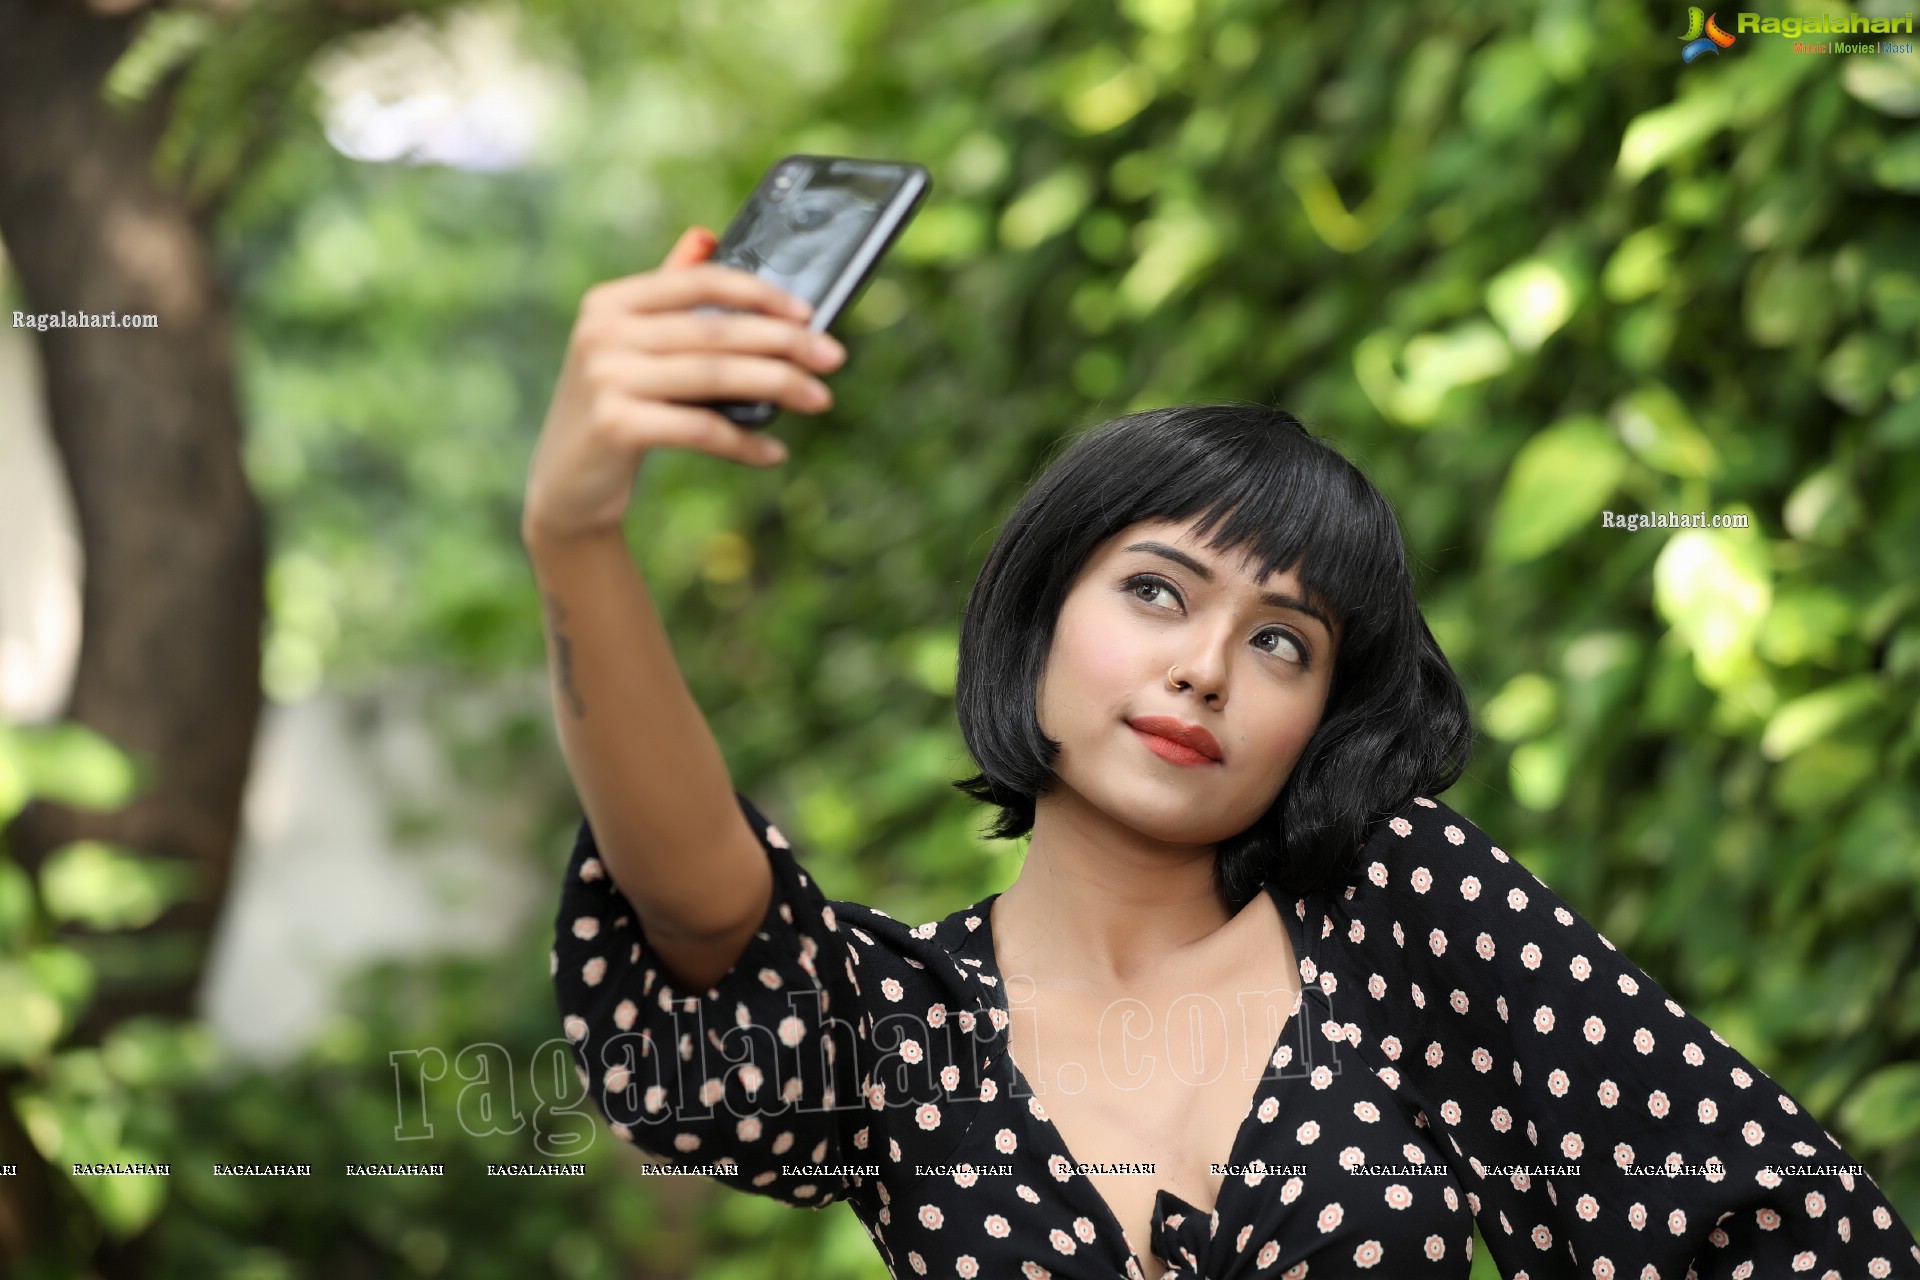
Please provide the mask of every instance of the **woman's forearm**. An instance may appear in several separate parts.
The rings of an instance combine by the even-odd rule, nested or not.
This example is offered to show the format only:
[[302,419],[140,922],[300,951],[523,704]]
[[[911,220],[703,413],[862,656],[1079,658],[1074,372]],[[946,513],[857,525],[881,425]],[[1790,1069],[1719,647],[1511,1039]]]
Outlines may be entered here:
[[712,981],[725,972],[763,917],[773,889],[765,856],[741,812],[720,746],[685,683],[639,568],[619,532],[550,544],[531,534],[524,539],[543,603],[555,717],[562,750],[606,868],[670,963],[689,981]]

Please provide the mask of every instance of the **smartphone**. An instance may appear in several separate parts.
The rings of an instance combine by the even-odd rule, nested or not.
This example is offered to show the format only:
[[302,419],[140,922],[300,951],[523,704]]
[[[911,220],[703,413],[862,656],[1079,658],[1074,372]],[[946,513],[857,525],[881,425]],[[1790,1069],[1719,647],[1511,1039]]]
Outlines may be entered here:
[[[809,302],[814,308],[807,327],[824,332],[853,301],[883,256],[921,205],[931,185],[928,170],[917,164],[836,156],[790,155],[774,163],[730,223],[709,261],[749,270]],[[744,427],[762,427],[779,412],[774,402],[717,401],[701,403]],[[701,310],[728,309],[702,305]]]

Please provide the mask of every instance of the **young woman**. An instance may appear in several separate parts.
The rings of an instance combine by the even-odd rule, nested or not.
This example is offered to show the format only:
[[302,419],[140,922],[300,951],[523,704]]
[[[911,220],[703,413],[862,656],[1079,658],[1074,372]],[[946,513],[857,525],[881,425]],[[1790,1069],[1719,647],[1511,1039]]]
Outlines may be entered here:
[[523,534],[547,607],[559,733],[585,812],[562,894],[552,961],[564,1028],[585,1086],[618,1137],[740,1189],[808,1208],[848,1200],[894,1276],[1037,1278],[1467,1277],[1475,1220],[1505,1277],[1920,1276],[1920,1247],[1872,1182],[1802,1106],[1678,1003],[1465,817],[1432,798],[1459,778],[1472,743],[1466,699],[1416,606],[1392,509],[1355,467],[1285,414],[1248,405],[1194,405],[1124,416],[1078,440],[1023,498],[991,551],[965,608],[956,711],[981,773],[957,786],[1000,810],[995,836],[1032,835],[1022,872],[1005,891],[918,927],[822,894],[778,828],[733,788],[619,532],[636,467],[650,448],[679,446],[754,465],[776,465],[771,442],[691,403],[766,397],[800,413],[823,409],[839,346],[810,337],[789,297],[746,273],[703,263],[713,238],[693,230],[659,270],[598,287],[584,304],[529,479]]

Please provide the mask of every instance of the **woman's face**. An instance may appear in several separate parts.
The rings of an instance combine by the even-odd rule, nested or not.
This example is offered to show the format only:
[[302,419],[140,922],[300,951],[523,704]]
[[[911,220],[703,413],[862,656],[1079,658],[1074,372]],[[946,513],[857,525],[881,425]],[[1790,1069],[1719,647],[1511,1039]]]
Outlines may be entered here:
[[[1260,583],[1249,580],[1237,560],[1207,550],[1186,525],[1153,520],[1131,526],[1095,548],[1063,604],[1039,688],[1041,730],[1061,745],[1053,766],[1061,784],[1039,803],[1082,805],[1152,841],[1181,845],[1215,844],[1247,828],[1272,804],[1320,721],[1331,683],[1338,638],[1315,613],[1293,571],[1281,572]],[[1128,721],[1158,716],[1205,729],[1218,745],[1220,760],[1196,764],[1165,758]]]

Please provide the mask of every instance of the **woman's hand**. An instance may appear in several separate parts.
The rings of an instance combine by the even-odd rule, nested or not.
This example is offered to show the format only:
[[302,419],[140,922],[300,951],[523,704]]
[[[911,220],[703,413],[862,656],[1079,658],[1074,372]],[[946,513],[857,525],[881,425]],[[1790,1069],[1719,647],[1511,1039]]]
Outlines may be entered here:
[[[721,400],[772,401],[796,412],[819,413],[832,406],[831,394],[815,373],[839,368],[846,355],[839,343],[804,326],[812,308],[786,290],[745,270],[707,262],[716,242],[710,230],[694,226],[681,236],[659,269],[605,282],[587,291],[569,341],[564,364],[532,461],[522,514],[522,541],[554,542],[618,530],[630,500],[634,477],[648,449],[684,447],[748,465],[773,466],[786,458],[784,447],[763,432],[743,428],[696,402]],[[738,312],[695,307],[740,308]]]

